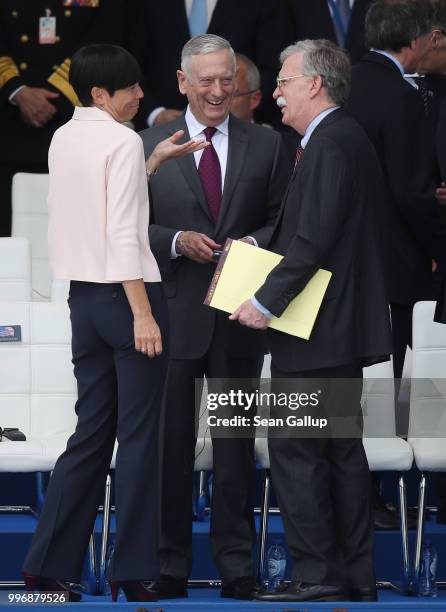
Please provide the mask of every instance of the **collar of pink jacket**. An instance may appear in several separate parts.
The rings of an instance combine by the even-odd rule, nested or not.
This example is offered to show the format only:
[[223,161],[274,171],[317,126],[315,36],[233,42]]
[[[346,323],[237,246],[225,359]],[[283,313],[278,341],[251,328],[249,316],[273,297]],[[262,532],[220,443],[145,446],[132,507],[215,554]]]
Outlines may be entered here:
[[88,107],[82,107],[76,106],[74,109],[73,118],[74,120],[95,121],[115,121],[115,119],[107,112],[94,106]]

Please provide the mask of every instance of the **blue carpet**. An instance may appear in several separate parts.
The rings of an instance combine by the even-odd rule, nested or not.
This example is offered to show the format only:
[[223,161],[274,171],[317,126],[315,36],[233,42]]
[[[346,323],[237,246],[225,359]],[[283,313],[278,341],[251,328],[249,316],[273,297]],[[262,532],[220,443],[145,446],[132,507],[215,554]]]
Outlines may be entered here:
[[[370,612],[392,612],[397,611],[420,612],[432,610],[445,612],[446,608],[446,592],[441,593],[436,599],[406,598],[393,591],[381,590],[379,594],[379,602],[373,603],[361,603],[339,602],[333,603],[273,604],[258,602],[242,602],[234,600],[220,599],[218,589],[189,589],[189,598],[184,600],[169,600],[148,604],[127,603],[124,598],[120,597],[119,602],[119,609],[147,612],[182,612],[208,612],[229,610],[233,612],[259,612],[263,611],[274,612],[319,612],[351,612],[355,611]],[[110,597],[102,597],[84,596],[82,603],[49,606],[54,612],[63,610],[68,605],[71,610],[95,610],[99,612],[116,612],[116,604],[112,603]],[[7,592],[0,592],[0,610],[12,609],[6,602]]]
[[[377,610],[384,612],[396,610],[407,610],[413,612],[428,610],[439,610],[446,612],[446,591],[440,591],[438,598],[428,599],[404,597],[392,590],[380,590],[379,603],[369,604],[340,603],[274,604],[269,604],[258,602],[242,602],[220,599],[218,589],[191,588],[187,600],[168,600],[153,604],[130,604],[120,597],[120,607],[135,611],[150,612],[171,611],[206,611],[223,610],[259,612],[263,610],[279,612],[331,611],[348,612],[359,610],[366,612]],[[19,514],[0,514],[0,580],[21,580],[20,568],[37,522],[32,516]],[[378,579],[398,583],[401,576],[401,556],[400,537],[398,532],[377,532],[375,540],[375,563]],[[209,541],[209,521],[201,523],[194,523],[194,565],[192,575],[192,579],[208,579],[219,578],[211,561]],[[439,554],[437,578],[446,581],[446,526],[437,524],[432,519],[426,525],[426,537],[433,541]],[[97,596],[85,595],[82,604],[69,604],[70,608],[105,610],[116,610],[109,596]],[[281,518],[275,515],[270,517],[268,542],[283,538],[283,531]],[[7,591],[0,591],[0,610],[12,607],[7,602]],[[101,525],[100,517],[95,527],[99,533]],[[413,549],[414,535],[411,531],[411,546]],[[52,605],[52,609],[67,607]],[[114,520],[112,520],[112,534],[114,530]],[[288,573],[292,563],[288,563]]]

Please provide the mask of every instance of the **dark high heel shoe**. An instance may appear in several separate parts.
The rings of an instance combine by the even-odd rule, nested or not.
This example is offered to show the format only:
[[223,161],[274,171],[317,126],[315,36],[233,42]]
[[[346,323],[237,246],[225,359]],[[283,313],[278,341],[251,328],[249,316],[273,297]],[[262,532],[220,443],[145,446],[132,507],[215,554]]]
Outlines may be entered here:
[[32,592],[36,591],[43,592],[52,592],[65,593],[69,602],[77,602],[81,601],[82,597],[79,593],[72,591],[65,582],[59,580],[36,575],[29,574],[23,572],[22,575],[23,576],[27,592]]
[[156,594],[145,587],[143,582],[134,580],[135,581],[110,581],[111,594],[113,603],[117,601],[119,590],[121,588],[125,595],[128,602],[157,601],[158,599]]

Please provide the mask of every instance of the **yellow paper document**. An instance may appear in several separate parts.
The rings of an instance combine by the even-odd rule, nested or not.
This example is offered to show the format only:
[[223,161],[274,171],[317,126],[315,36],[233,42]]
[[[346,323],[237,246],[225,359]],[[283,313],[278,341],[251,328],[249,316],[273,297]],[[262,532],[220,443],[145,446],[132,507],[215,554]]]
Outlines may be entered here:
[[[271,270],[279,264],[283,257],[275,253],[235,240],[228,239],[226,243],[210,287],[205,303],[217,309],[230,313],[234,312],[241,303],[251,298],[263,283]],[[310,280],[304,289],[290,303],[280,318],[274,316],[269,323],[269,327],[300,338],[309,339],[324,296],[332,275],[328,270],[320,269]]]

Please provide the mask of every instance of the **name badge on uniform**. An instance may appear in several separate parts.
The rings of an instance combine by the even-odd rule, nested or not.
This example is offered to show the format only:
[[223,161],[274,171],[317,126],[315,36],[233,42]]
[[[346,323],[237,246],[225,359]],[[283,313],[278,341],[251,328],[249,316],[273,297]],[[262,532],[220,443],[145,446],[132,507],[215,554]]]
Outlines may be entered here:
[[45,17],[40,17],[39,22],[39,44],[56,44],[56,17],[51,16],[49,8],[48,10],[47,8]]
[[95,8],[99,7],[100,1],[101,0],[63,0],[63,6],[66,7],[80,7]]

